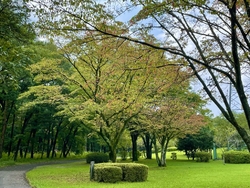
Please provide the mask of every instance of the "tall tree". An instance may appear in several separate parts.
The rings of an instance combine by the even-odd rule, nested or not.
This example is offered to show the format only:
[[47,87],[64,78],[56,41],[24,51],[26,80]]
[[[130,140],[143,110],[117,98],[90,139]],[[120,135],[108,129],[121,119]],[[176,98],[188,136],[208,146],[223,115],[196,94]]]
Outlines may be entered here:
[[0,158],[2,157],[3,147],[7,127],[10,122],[11,117],[14,113],[16,99],[20,90],[22,80],[24,82],[26,76],[29,77],[29,73],[25,70],[25,66],[30,62],[28,54],[25,53],[24,46],[26,44],[34,39],[34,33],[31,25],[28,21],[28,10],[24,2],[20,1],[9,0],[5,0],[0,2],[0,64],[0,118],[1,122],[0,124],[1,128],[0,139]]
[[[121,38],[162,50],[169,56],[185,64],[188,70],[199,80],[201,87],[205,93],[221,111],[223,115],[238,132],[246,144],[250,152],[250,136],[246,133],[250,128],[250,107],[247,96],[247,78],[245,76],[249,70],[250,51],[249,32],[250,4],[248,0],[232,0],[228,1],[224,0],[213,1],[183,0],[178,1],[172,0],[163,1],[159,0],[153,1],[143,0],[107,1],[100,4],[89,1],[85,3],[78,1],[65,0],[61,2],[50,0],[42,10],[46,12],[46,18],[41,16],[41,20],[44,24],[40,27],[47,29],[56,29],[67,35],[66,31],[76,32],[96,31],[104,35]],[[231,84],[237,94],[237,98],[241,105],[248,123],[247,129],[241,126],[235,117],[225,85]],[[122,31],[114,30],[111,23],[120,22],[125,17],[126,30],[131,34],[123,33]],[[161,42],[157,44],[152,44],[151,41],[145,40],[142,36],[149,32],[157,37]],[[129,11],[135,12],[135,15],[130,16]],[[60,14],[61,17],[53,18]],[[40,2],[41,7],[45,5]],[[64,24],[68,20],[72,21]]]

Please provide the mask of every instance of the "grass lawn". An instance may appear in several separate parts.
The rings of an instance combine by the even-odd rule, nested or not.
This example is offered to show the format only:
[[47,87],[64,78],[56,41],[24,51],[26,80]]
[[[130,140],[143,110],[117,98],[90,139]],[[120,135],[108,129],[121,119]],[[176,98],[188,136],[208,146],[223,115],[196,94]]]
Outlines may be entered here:
[[77,162],[68,164],[43,166],[37,168],[27,173],[27,177],[33,187],[40,188],[93,188],[97,187],[106,188],[163,188],[167,187],[168,188],[245,188],[250,187],[250,164],[223,164],[222,160],[212,161],[208,163],[200,163],[179,157],[176,161],[168,159],[166,168],[158,168],[155,160],[148,160],[142,159],[138,162],[149,166],[149,173],[148,180],[145,182],[136,183],[122,182],[114,184],[91,182],[89,179],[89,165],[84,162]]

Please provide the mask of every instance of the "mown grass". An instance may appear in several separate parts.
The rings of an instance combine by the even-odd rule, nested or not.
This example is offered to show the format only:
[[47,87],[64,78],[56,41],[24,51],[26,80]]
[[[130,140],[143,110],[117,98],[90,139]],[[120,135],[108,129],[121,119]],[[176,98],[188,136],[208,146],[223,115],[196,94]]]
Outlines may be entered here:
[[153,188],[160,188],[164,187],[173,188],[236,188],[245,188],[250,187],[249,183],[250,171],[250,164],[223,164],[223,161],[219,160],[215,161],[211,161],[208,163],[199,163],[191,160],[187,160],[180,154],[177,161],[169,159],[167,161],[167,167],[163,168],[157,167],[156,161],[154,159],[150,160],[141,159],[139,162],[149,166],[149,173],[148,180],[145,182],[134,183],[124,182],[120,182],[115,184],[91,182],[89,179],[89,165],[84,162],[77,162],[68,164],[41,166],[27,173],[27,177],[33,187],[40,188],[93,188],[97,187],[106,188],[138,188],[142,187]]

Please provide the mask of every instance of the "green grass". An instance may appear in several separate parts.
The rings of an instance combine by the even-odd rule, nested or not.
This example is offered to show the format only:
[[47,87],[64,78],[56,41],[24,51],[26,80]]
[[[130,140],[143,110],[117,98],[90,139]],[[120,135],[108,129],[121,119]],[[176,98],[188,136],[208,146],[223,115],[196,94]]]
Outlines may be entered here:
[[68,164],[60,165],[41,166],[27,173],[27,177],[33,187],[40,188],[93,188],[97,187],[106,188],[160,188],[164,187],[171,188],[234,188],[245,188],[250,187],[249,183],[250,173],[250,164],[223,164],[222,160],[215,161],[211,161],[208,163],[200,163],[186,159],[182,155],[178,155],[179,159],[175,161],[170,159],[167,160],[167,168],[158,168],[155,160],[147,160],[141,159],[139,162],[149,166],[149,172],[148,181],[137,183],[121,182],[114,184],[91,182],[89,179],[89,165],[84,162],[77,162]]

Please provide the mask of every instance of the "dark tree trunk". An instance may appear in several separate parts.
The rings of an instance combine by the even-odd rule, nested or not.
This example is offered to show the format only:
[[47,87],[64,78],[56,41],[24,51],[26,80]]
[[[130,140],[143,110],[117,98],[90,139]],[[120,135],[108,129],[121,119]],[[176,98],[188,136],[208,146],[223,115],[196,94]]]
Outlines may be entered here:
[[13,140],[14,132],[15,122],[16,118],[14,117],[16,117],[14,113],[13,115],[12,126],[11,127],[10,142],[8,148],[8,155],[9,157],[12,151]]
[[31,154],[30,158],[34,158],[34,151],[35,141],[36,131],[38,130],[34,129],[33,128],[31,142],[31,146],[30,150]]
[[3,106],[2,115],[2,126],[0,138],[0,158],[2,158],[3,148],[5,136],[5,134],[7,126],[7,102],[5,102]]
[[59,132],[59,126],[56,131],[54,139],[52,143],[52,153],[51,157],[53,158],[56,157],[56,147],[57,139]]
[[132,161],[138,161],[137,146],[137,141],[139,134],[139,132],[137,131],[131,131],[130,134],[132,141]]
[[46,153],[46,158],[49,158],[50,157],[51,149],[51,125],[49,125],[48,130],[47,140]]
[[25,151],[24,156],[25,159],[29,150],[30,144],[30,141],[31,143],[33,129],[30,131],[29,137],[27,142]]
[[152,159],[152,147],[153,143],[149,133],[146,133],[146,135],[145,133],[143,137],[142,135],[143,142],[145,147],[146,153],[146,159]]

